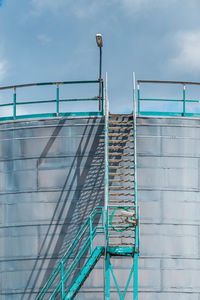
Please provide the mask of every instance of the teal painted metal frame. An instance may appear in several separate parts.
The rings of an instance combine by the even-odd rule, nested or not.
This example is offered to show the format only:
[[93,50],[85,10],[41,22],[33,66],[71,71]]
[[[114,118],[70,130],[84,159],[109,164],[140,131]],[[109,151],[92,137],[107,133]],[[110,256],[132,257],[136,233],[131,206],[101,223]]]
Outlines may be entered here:
[[[173,81],[162,81],[142,80],[138,80],[137,83],[137,98],[138,104],[137,108],[138,112],[138,115],[145,116],[167,116],[182,117],[180,116],[187,117],[200,117],[200,113],[190,113],[186,111],[186,104],[189,103],[200,103],[200,101],[199,100],[191,99],[186,99],[186,86],[191,85],[200,85],[200,83],[198,82],[193,82]],[[140,86],[141,82],[143,85],[144,83],[149,84],[168,84],[179,85],[183,86],[183,93],[182,91],[183,96],[182,99],[175,99],[155,98],[141,98],[140,91]],[[151,111],[141,110],[141,102],[165,102],[182,103],[182,111],[180,112],[157,111]]]
[[[106,73],[105,88],[105,236],[106,253],[105,256],[105,300],[110,300],[110,283],[111,275],[114,280],[117,292],[120,300],[124,300],[127,294],[131,278],[133,277],[133,299],[138,300],[138,266],[139,244],[139,215],[137,203],[137,183],[136,179],[137,177],[136,154],[136,107],[135,90],[135,86],[133,89],[133,111],[134,141],[135,145],[134,149],[135,161],[134,169],[135,175],[135,184],[134,182],[135,196],[133,201],[133,205],[129,206],[123,205],[123,208],[128,208],[133,207],[136,213],[136,219],[138,224],[135,228],[135,247],[109,247],[109,228],[111,228],[109,217],[109,208],[114,206],[109,206],[109,195],[108,191],[109,185],[109,159],[108,155],[109,135],[109,102],[107,92],[107,75]],[[120,290],[120,288],[115,276],[114,273],[111,262],[111,256],[117,256],[126,257],[131,256],[133,259],[133,264],[131,268],[129,276],[123,293]]]
[[[54,299],[57,295],[61,294],[61,299],[64,300],[67,292],[65,289],[65,284],[68,279],[77,265],[84,254],[89,248],[90,256],[93,252],[93,242],[96,236],[100,234],[105,234],[104,221],[104,207],[99,206],[95,207],[89,217],[88,217],[72,243],[69,247],[66,252],[49,278],[47,282],[36,298],[36,300],[42,300],[48,293],[52,294],[48,297],[49,300]],[[74,258],[74,259],[68,268],[65,271],[65,265],[68,260],[83,237],[87,230],[89,231],[88,237],[86,239],[84,243]],[[95,222],[93,223],[94,219],[96,215],[99,215],[101,221],[100,225],[95,226]],[[55,287],[53,285],[59,280]]]
[[107,74],[106,72],[105,87],[105,202],[104,206],[105,216],[105,225],[104,223],[105,231],[105,247],[106,251],[105,256],[105,279],[104,277],[105,285],[105,300],[110,300],[110,263],[109,242],[108,232],[109,216],[108,208],[109,198],[109,189],[108,191],[109,185],[109,162],[108,158],[109,134],[109,104],[107,86]]
[[133,118],[134,138],[134,171],[135,177],[134,186],[135,194],[134,203],[136,207],[136,219],[138,220],[138,224],[135,229],[135,246],[134,261],[133,265],[134,269],[133,278],[133,298],[134,300],[138,300],[138,260],[140,245],[140,239],[139,230],[140,226],[139,211],[137,196],[137,141],[136,136],[137,138],[137,132],[136,127],[137,129],[137,124],[136,99],[136,95],[135,97],[136,89],[135,78],[135,74],[133,71]]
[[[40,118],[58,117],[58,116],[62,117],[71,116],[99,116],[104,115],[104,93],[103,95],[104,84],[103,80],[90,80],[86,81],[75,81],[53,82],[49,82],[35,83],[19,85],[11,86],[0,87],[0,91],[5,90],[13,89],[13,103],[0,104],[0,108],[3,107],[13,107],[13,112],[12,116],[0,117],[0,121],[6,121],[19,119]],[[64,99],[60,99],[60,85],[80,85],[82,84],[101,84],[102,86],[101,92],[102,91],[101,95],[90,98],[78,98]],[[49,86],[54,84],[56,87],[56,99],[50,100],[43,100],[27,101],[21,102],[17,101],[17,94],[16,92],[18,88],[32,87],[37,86]],[[98,101],[100,109],[99,111],[71,112],[60,112],[60,103],[69,102],[82,102],[85,101]],[[21,105],[42,104],[46,104],[50,103],[56,103],[56,113],[43,113],[33,114],[21,115],[17,115],[17,107]]]
[[[105,298],[106,300],[110,300],[110,283],[111,275],[113,279],[116,287],[117,293],[120,299],[120,300],[124,300],[127,294],[131,278],[133,277],[133,298],[131,299],[138,300],[138,261],[139,241],[139,236],[138,231],[136,232],[138,226],[136,226],[135,229],[135,247],[110,247],[109,244],[109,236],[108,236],[105,261]],[[111,257],[115,257],[113,256],[122,257],[132,257],[133,261],[133,264],[131,268],[130,272],[124,291],[121,291],[113,270],[111,261]],[[139,219],[138,206],[132,205],[126,206],[128,205],[124,205],[119,208],[128,208],[128,209],[132,208],[134,209],[136,213],[136,217],[135,218],[139,224]],[[112,227],[109,223],[109,221],[107,218],[107,231]],[[108,205],[107,209],[108,213],[111,206],[113,208],[118,206]],[[137,247],[137,252],[136,250]]]

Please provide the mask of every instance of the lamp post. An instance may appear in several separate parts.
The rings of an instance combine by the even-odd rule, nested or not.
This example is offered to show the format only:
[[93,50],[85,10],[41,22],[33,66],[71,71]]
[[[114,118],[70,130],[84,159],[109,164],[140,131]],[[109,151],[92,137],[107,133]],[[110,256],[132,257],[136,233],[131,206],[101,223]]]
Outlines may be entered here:
[[101,104],[102,98],[101,100],[102,92],[102,50],[103,44],[102,35],[100,34],[96,34],[96,41],[98,48],[99,46],[100,53],[99,68],[99,110],[101,110]]

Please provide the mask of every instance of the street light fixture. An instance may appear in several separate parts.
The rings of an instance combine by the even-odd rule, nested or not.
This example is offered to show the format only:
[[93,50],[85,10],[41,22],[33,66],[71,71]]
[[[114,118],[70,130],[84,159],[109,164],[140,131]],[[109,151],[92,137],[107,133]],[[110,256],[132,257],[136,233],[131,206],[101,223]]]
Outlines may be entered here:
[[102,98],[101,100],[102,90],[102,50],[103,44],[102,35],[100,34],[96,34],[96,40],[97,46],[98,46],[100,50],[100,54],[99,69],[99,108],[101,111],[101,104]]
[[100,34],[96,34],[96,39],[97,45],[98,47],[102,47],[103,46],[102,35]]

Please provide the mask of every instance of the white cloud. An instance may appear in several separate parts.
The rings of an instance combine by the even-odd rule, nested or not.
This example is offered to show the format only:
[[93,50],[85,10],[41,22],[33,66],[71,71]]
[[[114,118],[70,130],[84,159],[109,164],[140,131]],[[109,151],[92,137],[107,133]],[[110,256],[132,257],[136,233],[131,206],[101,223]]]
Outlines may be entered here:
[[120,2],[123,7],[128,14],[131,14],[135,12],[140,12],[142,13],[143,11],[150,10],[160,9],[164,10],[175,4],[175,3],[179,1],[180,0],[170,0],[166,1],[158,0],[117,0],[115,1]]
[[[98,15],[108,8],[112,8],[113,11],[118,8],[123,9],[125,12],[130,13],[144,9],[153,7],[160,4],[160,0],[108,0],[110,1],[104,0],[76,0],[32,0],[32,4],[34,8],[34,13],[39,14],[46,10],[50,10],[51,12],[55,12],[60,9],[62,9],[62,12],[73,13],[77,18],[81,18],[86,17],[93,15]],[[176,0],[167,0],[170,1],[178,1]]]
[[125,8],[129,10],[129,9],[133,10],[137,10],[145,7],[149,5],[151,1],[152,0],[121,0],[122,3]]
[[44,9],[49,9],[53,10],[57,9],[63,5],[63,4],[67,2],[66,0],[32,0],[32,2],[33,6],[37,9],[36,10],[40,11]]
[[174,57],[169,60],[170,65],[174,70],[179,71],[192,72],[196,72],[196,71],[200,72],[200,30],[195,30],[197,31],[191,31],[179,32],[179,33],[175,35],[174,40],[177,44],[178,52]]
[[74,3],[72,9],[74,13],[78,18],[90,16],[88,15],[94,15],[98,13],[102,10],[102,7],[105,3],[105,1],[103,0],[99,1],[90,2],[86,3],[86,1],[80,1],[78,5]]
[[42,44],[46,45],[50,43],[51,43],[52,40],[48,35],[44,34],[39,34],[37,37],[39,41],[41,41]]
[[[50,10],[51,12],[55,12],[59,10],[60,9],[67,14],[71,13],[75,15],[78,18],[88,17],[88,16],[97,14],[107,5],[109,5],[107,1],[105,0],[100,0],[102,1],[96,0],[77,0],[79,1],[73,0],[32,0],[32,4],[34,8],[34,10],[32,13],[36,14],[40,14],[46,10]],[[110,0],[112,4],[113,3],[117,3],[121,1],[122,0]]]

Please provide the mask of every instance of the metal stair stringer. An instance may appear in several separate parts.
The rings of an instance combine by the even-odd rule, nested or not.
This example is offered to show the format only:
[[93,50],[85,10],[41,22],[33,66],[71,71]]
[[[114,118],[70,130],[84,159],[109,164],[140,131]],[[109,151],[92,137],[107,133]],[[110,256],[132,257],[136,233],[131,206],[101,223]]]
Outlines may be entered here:
[[[137,225],[137,221],[135,218],[136,213],[135,188],[135,172],[134,168],[135,158],[135,146],[134,129],[133,114],[108,114],[108,135],[109,139],[108,144],[108,172],[109,208],[109,230],[108,234],[109,242],[109,246],[119,247],[119,248],[128,246],[133,249],[135,245],[135,226]],[[127,226],[126,221],[130,221],[130,218],[122,217],[122,214],[132,213],[131,221],[134,223]]]
[[66,296],[65,299],[66,300],[70,300],[74,299],[74,298],[85,281],[96,264],[105,251],[105,247],[101,246],[97,246],[99,247],[96,247],[92,254],[90,256],[88,260],[80,272],[72,285],[68,291]]
[[[138,267],[139,245],[139,209],[137,203],[137,162],[136,139],[136,108],[135,85],[135,75],[133,72],[133,112],[129,114],[111,114],[109,111],[109,101],[107,91],[107,76],[106,74],[105,105],[105,201],[106,223],[106,242],[105,265],[105,300],[113,300],[113,293],[111,293],[111,277],[114,282],[116,290],[115,291],[121,300],[129,299],[138,300]],[[127,281],[115,271],[115,260],[120,260],[122,266],[125,259],[129,259],[130,272]],[[133,282],[133,290],[128,289],[132,278]]]
[[[44,286],[37,295],[36,300],[56,300],[60,299],[65,300],[73,299],[101,256],[105,253],[105,246],[96,246],[96,237],[100,235],[104,236],[105,232],[104,225],[104,208],[100,206],[96,206],[87,218],[85,222],[71,244],[66,251],[62,258],[58,263]],[[74,272],[77,270],[78,265],[81,260],[89,252],[89,258],[82,268],[78,273],[78,274],[73,281]]]

